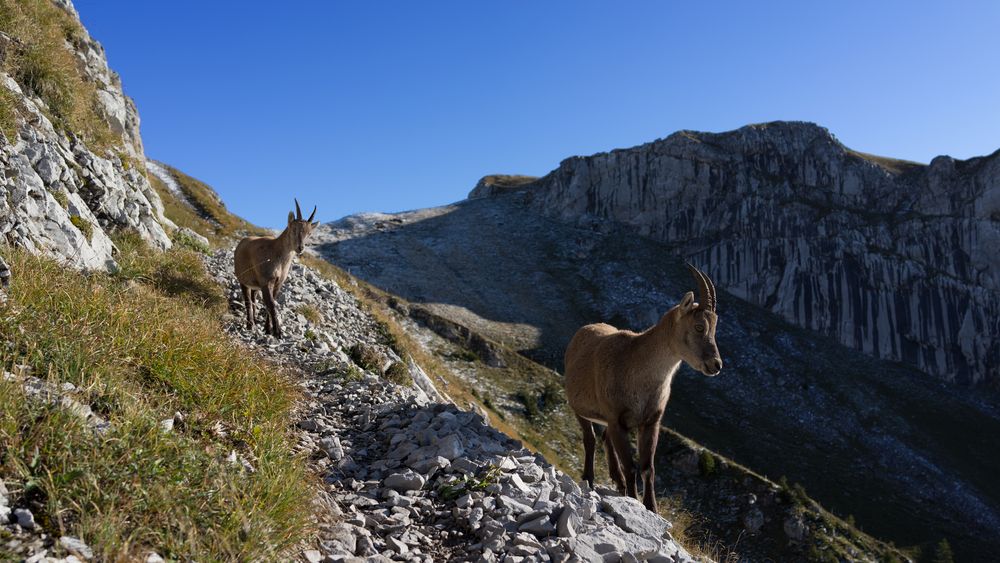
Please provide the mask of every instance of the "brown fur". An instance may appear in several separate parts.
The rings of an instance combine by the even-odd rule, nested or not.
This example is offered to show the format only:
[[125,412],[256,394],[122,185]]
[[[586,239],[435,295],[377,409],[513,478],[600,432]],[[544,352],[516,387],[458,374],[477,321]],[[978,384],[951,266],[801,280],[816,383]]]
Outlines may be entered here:
[[308,219],[303,220],[300,208],[296,200],[296,214],[289,212],[287,228],[277,237],[248,237],[241,240],[236,247],[234,259],[236,276],[240,284],[246,309],[248,330],[254,328],[255,302],[257,295],[262,295],[267,313],[265,324],[265,332],[281,339],[282,333],[276,310],[276,300],[289,272],[294,253],[303,253],[305,239],[319,223],[312,223],[316,208]]
[[618,329],[606,324],[591,324],[580,329],[568,345],[565,358],[565,384],[568,401],[582,427],[585,452],[584,478],[592,487],[594,477],[595,423],[607,426],[604,436],[610,474],[621,492],[637,497],[635,471],[628,431],[638,429],[639,466],[641,470],[644,488],[643,502],[648,509],[656,511],[653,462],[661,419],[669,398],[671,382],[682,360],[708,376],[717,375],[723,365],[715,341],[717,318],[714,308],[714,288],[706,277],[702,286],[702,304],[696,303],[692,292],[686,293],[681,302],[665,314],[657,324],[641,333]]

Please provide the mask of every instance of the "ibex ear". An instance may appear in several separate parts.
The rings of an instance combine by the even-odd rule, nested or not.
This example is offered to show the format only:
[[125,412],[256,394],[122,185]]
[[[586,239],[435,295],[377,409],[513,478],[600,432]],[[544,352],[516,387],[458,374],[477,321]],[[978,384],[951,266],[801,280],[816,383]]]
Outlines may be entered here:
[[289,225],[293,223],[295,219],[294,213],[290,211],[288,215],[288,223]]
[[687,313],[693,310],[698,307],[698,303],[694,302],[694,293],[689,291],[690,292],[685,293],[679,305],[680,308],[683,313]]

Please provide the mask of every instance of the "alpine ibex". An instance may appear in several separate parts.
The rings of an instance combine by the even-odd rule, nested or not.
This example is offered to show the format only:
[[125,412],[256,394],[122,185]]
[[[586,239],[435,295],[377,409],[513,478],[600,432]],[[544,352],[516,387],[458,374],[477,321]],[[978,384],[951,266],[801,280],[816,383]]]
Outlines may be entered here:
[[294,252],[303,253],[305,239],[319,223],[311,222],[316,212],[316,206],[308,219],[303,220],[301,210],[296,198],[295,203],[295,214],[289,211],[287,228],[277,237],[248,237],[241,240],[235,250],[235,273],[240,284],[247,314],[247,328],[252,329],[254,325],[255,309],[255,301],[258,294],[262,294],[267,313],[264,332],[280,339],[282,334],[277,314],[275,301],[289,272]]
[[656,511],[656,498],[654,488],[654,458],[662,416],[669,397],[672,380],[682,361],[708,376],[715,376],[721,371],[722,361],[715,340],[717,319],[715,288],[708,276],[692,266],[688,265],[698,285],[701,301],[696,303],[693,292],[687,292],[679,304],[668,311],[657,324],[640,333],[617,329],[607,324],[591,324],[580,329],[569,343],[565,357],[565,385],[568,401],[582,427],[585,456],[583,479],[593,486],[596,437],[594,423],[606,425],[604,436],[610,475],[621,492],[637,498],[634,462],[630,445],[629,430],[638,429],[639,464],[644,486],[643,503],[649,510]]

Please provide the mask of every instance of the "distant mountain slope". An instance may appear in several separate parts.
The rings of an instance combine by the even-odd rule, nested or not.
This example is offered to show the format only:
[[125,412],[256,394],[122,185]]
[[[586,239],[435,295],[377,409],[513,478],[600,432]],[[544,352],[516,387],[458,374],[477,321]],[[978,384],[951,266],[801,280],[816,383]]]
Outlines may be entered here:
[[[962,161],[943,156],[926,165],[868,155],[847,149],[825,129],[809,123],[774,122],[717,134],[684,131],[637,147],[564,160],[556,170],[539,180],[522,186],[534,209],[565,221],[607,220],[630,227],[638,234],[669,244],[698,264],[731,293],[769,309],[797,325],[829,334],[848,346],[879,358],[902,361],[950,381],[1000,383],[1000,153]],[[471,197],[486,197],[501,190],[487,184],[474,190]]]
[[[839,515],[853,514],[864,530],[902,545],[921,544],[948,537],[962,555],[992,553],[1000,543],[1000,484],[994,478],[1000,463],[990,440],[1000,432],[1000,412],[972,391],[952,388],[902,365],[868,358],[725,292],[720,297],[719,343],[726,365],[723,376],[709,380],[686,370],[677,380],[665,422],[712,449],[774,479],[784,475],[805,485],[810,494]],[[621,231],[606,221],[594,221],[584,228],[556,221],[535,213],[531,196],[516,192],[438,208],[394,215],[370,214],[349,217],[318,229],[312,247],[341,268],[558,369],[568,337],[582,324],[603,320],[624,327],[646,328],[693,284],[671,247]],[[674,485],[661,473],[662,493],[669,495]]]

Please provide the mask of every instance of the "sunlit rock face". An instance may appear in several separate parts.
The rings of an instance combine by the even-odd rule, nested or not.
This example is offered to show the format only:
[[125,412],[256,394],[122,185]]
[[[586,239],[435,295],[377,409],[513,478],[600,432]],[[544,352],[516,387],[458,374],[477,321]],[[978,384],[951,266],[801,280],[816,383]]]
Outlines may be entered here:
[[904,361],[934,375],[960,382],[997,384],[1000,377],[1000,153],[962,161],[942,156],[925,165],[860,154],[845,147],[826,130],[813,124],[776,122],[719,134],[683,132],[638,147],[564,160],[556,170],[527,188],[534,208],[567,221],[609,220],[632,228],[638,234],[671,244],[731,293],[773,310],[798,325],[830,334],[845,344],[877,357]]
[[[42,99],[7,73],[0,72],[0,92],[15,109],[13,129],[0,135],[0,242],[54,257],[71,266],[93,270],[114,270],[116,266],[110,232],[124,230],[136,232],[155,248],[167,248],[172,244],[168,232],[175,227],[163,214],[163,205],[142,168],[145,159],[139,131],[139,117],[134,102],[123,93],[120,79],[108,66],[104,50],[81,26],[65,46],[75,57],[86,82],[94,87],[99,117],[105,121],[114,140],[109,147],[88,146],[76,133],[54,124],[50,110]],[[16,52],[17,43],[0,32],[0,59]],[[67,13],[75,24],[79,24],[78,16],[70,0],[53,0],[56,6]]]

